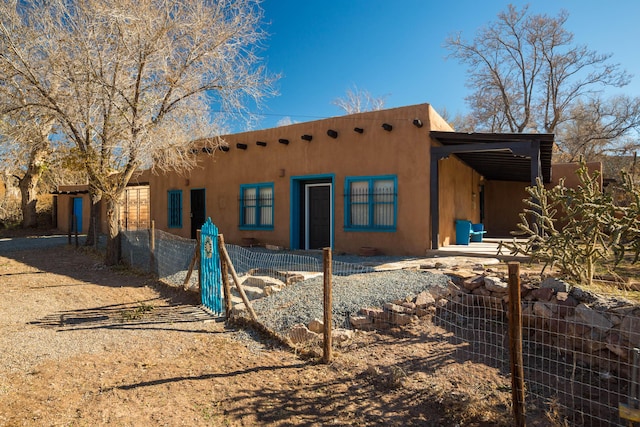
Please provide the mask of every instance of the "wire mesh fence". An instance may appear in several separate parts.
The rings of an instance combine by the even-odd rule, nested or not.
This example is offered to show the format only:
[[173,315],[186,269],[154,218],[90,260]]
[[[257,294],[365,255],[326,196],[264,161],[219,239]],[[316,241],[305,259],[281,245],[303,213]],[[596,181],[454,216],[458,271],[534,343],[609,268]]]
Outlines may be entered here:
[[[553,414],[566,425],[587,426],[627,426],[628,421],[620,417],[619,404],[635,407],[638,402],[638,367],[634,365],[634,349],[640,346],[640,308],[625,299],[606,299],[575,289],[565,292],[554,290],[523,295],[522,307],[523,319],[523,356],[527,406],[535,406]],[[465,359],[499,369],[504,375],[509,375],[509,347],[507,301],[506,293],[489,292],[486,288],[470,290],[458,286],[437,302],[433,323],[449,331],[446,340],[459,344],[459,355]],[[161,279],[175,286],[182,286],[195,250],[196,240],[179,237],[159,230],[155,230],[155,250],[152,258],[150,248],[150,232],[146,230],[121,232],[122,258],[134,268],[153,272]],[[237,274],[280,277],[299,272],[323,272],[321,252],[270,251],[263,248],[246,248],[230,244],[226,247]],[[342,276],[373,272],[373,268],[362,264],[333,261],[333,275]],[[193,271],[191,286],[197,286],[198,271]]]
[[[633,396],[633,352],[640,342],[640,313],[630,305],[623,304],[604,311],[588,310],[586,317],[579,314],[586,309],[548,301],[525,300],[522,304],[523,312],[523,357],[527,402],[530,407],[542,407],[547,414],[551,414],[560,425],[593,426],[627,426],[629,421],[620,417],[619,404],[634,405],[638,396]],[[463,345],[460,350],[466,359],[500,369],[504,374],[509,374],[508,316],[503,299],[492,296],[460,293],[448,296],[446,304],[441,304],[432,321],[451,332],[453,341]]]
[[[155,274],[162,280],[176,286],[182,286],[187,275],[188,269],[196,248],[196,240],[184,238],[161,230],[153,230],[155,246],[152,263],[151,254],[151,230],[136,230],[134,231],[121,231],[121,259],[135,269]],[[273,251],[258,247],[248,248],[231,244],[226,244],[227,251],[238,275],[257,274],[282,276],[288,273],[301,272],[323,272],[322,257],[321,252],[299,252]],[[371,267],[359,264],[337,261],[333,261],[332,266],[333,275],[344,276],[371,272],[375,270]],[[190,280],[190,287],[197,287],[197,264],[196,269]]]
[[[121,259],[135,269],[155,274],[160,279],[174,286],[182,286],[187,275],[188,269],[195,250],[196,240],[184,238],[159,230],[154,230],[154,250],[152,259],[151,246],[151,230],[137,230],[133,231],[120,231],[121,251]],[[191,276],[191,286],[197,286],[197,272]]]

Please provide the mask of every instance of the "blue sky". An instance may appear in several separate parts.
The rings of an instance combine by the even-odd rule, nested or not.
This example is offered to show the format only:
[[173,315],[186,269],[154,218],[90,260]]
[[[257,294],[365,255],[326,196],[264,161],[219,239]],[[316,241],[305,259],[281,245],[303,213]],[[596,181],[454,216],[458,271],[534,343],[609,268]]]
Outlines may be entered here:
[[[441,46],[448,35],[460,31],[467,40],[473,38],[478,28],[496,20],[496,15],[511,3],[519,7],[530,2],[531,11],[556,16],[562,8],[570,12],[566,28],[574,33],[575,41],[601,53],[613,53],[613,59],[634,76],[630,85],[612,92],[640,96],[640,1],[634,0],[540,0],[529,2],[492,0],[453,0],[446,2],[426,0],[265,0],[262,4],[264,11],[265,30],[269,33],[262,56],[269,70],[283,75],[277,84],[279,95],[266,100],[259,112],[266,114],[254,129],[274,127],[285,122],[302,122],[344,114],[331,102],[356,86],[378,97],[386,96],[386,108],[429,102],[438,112],[446,109],[451,116],[468,112],[464,99],[470,90],[466,87],[466,68],[454,59],[446,59],[448,52]],[[245,130],[241,124],[235,131]]]

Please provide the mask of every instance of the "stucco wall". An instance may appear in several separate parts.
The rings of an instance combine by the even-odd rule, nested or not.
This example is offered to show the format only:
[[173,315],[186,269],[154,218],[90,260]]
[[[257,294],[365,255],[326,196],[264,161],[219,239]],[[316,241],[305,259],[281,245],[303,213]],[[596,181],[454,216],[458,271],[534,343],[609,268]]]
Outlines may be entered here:
[[484,223],[487,237],[512,237],[511,232],[517,230],[517,224],[520,222],[519,213],[523,211],[524,207],[523,199],[528,198],[528,193],[524,189],[530,184],[523,182],[489,181],[485,181],[484,185],[485,191],[485,214]]
[[[156,227],[186,237],[190,237],[190,189],[206,188],[206,213],[218,226],[228,242],[241,244],[244,238],[253,238],[264,244],[291,247],[291,191],[292,177],[313,176],[333,176],[334,226],[334,250],[354,253],[364,246],[372,246],[387,254],[424,254],[430,247],[429,168],[431,140],[429,136],[431,117],[438,115],[426,104],[333,118],[283,127],[225,136],[230,148],[228,152],[217,151],[213,157],[200,154],[200,166],[187,175],[168,174],[151,176],[151,211]],[[346,177],[396,175],[398,184],[397,215],[397,228],[395,232],[353,232],[344,230],[344,198]],[[274,182],[274,230],[247,231],[239,229],[239,188],[241,184],[251,184]],[[167,228],[167,195],[169,190],[183,190],[183,228]],[[338,131],[338,137],[334,139],[326,135],[329,128]],[[308,142],[301,139],[302,134],[312,135],[312,141]],[[382,128],[383,122],[394,126],[390,132]],[[246,150],[236,149],[236,143],[248,144]],[[422,127],[415,126],[412,122],[417,118],[424,122]],[[436,128],[450,130],[443,120]],[[288,145],[278,143],[279,138],[290,140]],[[267,142],[265,147],[256,145],[256,141]],[[363,133],[354,132],[355,127],[363,128]]]
[[[517,225],[520,221],[520,213],[526,208],[523,200],[530,196],[525,190],[531,183],[519,182],[486,181],[485,186],[485,218],[484,222],[488,237],[512,237],[511,232],[517,230]],[[545,188],[551,188],[559,184],[560,180],[564,178],[566,187],[575,187],[580,183],[575,173],[580,165],[576,163],[560,163],[552,165],[552,183],[545,184]],[[602,166],[600,162],[592,162],[587,164],[590,174],[596,171],[602,172]],[[602,185],[602,175],[600,175],[600,185]]]
[[453,155],[448,158],[439,161],[439,187],[440,209],[440,243],[445,246],[456,242],[455,229],[455,219],[465,219],[476,223],[480,221],[479,202],[479,191],[480,175]]
[[[73,198],[82,198],[83,215],[82,216],[82,229],[80,234],[87,233],[89,227],[90,215],[90,202],[89,195],[85,193],[81,194],[61,194],[57,195],[57,228],[62,232],[67,233],[70,228],[70,218],[73,212]],[[66,189],[63,191],[81,191],[81,189],[75,188],[75,185],[73,190]]]

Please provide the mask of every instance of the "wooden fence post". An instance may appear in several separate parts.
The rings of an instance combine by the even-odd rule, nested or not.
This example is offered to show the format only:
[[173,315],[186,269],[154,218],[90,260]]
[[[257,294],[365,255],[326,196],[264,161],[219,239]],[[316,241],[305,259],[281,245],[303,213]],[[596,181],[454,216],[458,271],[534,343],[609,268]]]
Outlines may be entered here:
[[329,363],[332,358],[332,255],[331,248],[329,247],[323,249],[323,274],[324,296],[324,326],[323,330],[324,334],[324,346],[323,359],[324,363]]
[[[221,258],[221,273],[222,279],[224,300],[225,310],[225,314],[228,319],[231,315],[232,307],[230,285],[228,276],[229,270],[226,261]],[[218,237],[219,253],[222,254],[222,247],[224,247],[224,238],[223,234],[219,234]]]
[[[188,272],[185,278],[183,285],[184,289],[187,290],[189,286],[188,286],[191,276],[196,264],[200,259],[201,230],[202,229],[198,229],[196,237],[196,243],[193,255],[189,265]],[[200,283],[201,285],[200,279],[200,275],[198,275],[198,284],[201,293]]]
[[[241,284],[224,244],[220,244],[220,253],[223,257],[225,262],[231,274],[240,295],[253,321],[257,322],[257,317],[255,312]],[[219,236],[223,236],[220,233]],[[223,243],[223,237],[221,241]]]
[[523,427],[526,425],[525,411],[525,396],[523,364],[522,343],[522,320],[521,297],[521,291],[519,270],[520,264],[517,262],[508,262],[509,289],[509,345],[511,376],[514,422],[514,426],[519,427]]
[[150,250],[149,259],[150,261],[149,270],[151,273],[155,273],[155,221],[151,220],[149,232],[149,252]]
[[73,217],[73,226],[75,237],[75,247],[77,248],[79,247],[78,232],[77,216],[75,214]]

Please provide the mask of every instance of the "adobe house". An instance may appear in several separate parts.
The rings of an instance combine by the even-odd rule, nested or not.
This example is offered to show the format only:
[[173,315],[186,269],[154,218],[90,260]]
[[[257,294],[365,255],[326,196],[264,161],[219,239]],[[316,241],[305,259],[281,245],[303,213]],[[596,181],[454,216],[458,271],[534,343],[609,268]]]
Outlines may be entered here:
[[[65,233],[77,230],[79,234],[87,234],[89,227],[91,202],[87,183],[82,185],[72,185],[58,186],[57,190],[52,193],[54,197],[54,213],[57,224],[57,229]],[[119,213],[119,225],[121,230],[149,229],[150,225],[149,196],[149,171],[143,171],[132,178],[122,197]],[[106,216],[106,206],[100,202],[99,232],[103,233],[107,231]],[[76,227],[72,228],[73,220],[75,215]]]
[[356,114],[268,129],[223,136],[228,145],[210,155],[199,152],[199,167],[184,175],[172,173],[149,176],[151,213],[157,228],[185,237],[193,237],[206,218],[210,216],[228,242],[240,244],[267,244],[293,249],[313,249],[330,246],[337,251],[357,253],[368,247],[386,254],[422,256],[428,250],[455,243],[455,219],[484,222],[487,236],[508,236],[518,221],[522,197],[514,198],[514,188],[519,194],[539,176],[551,183],[551,161],[553,134],[479,134],[455,133],[428,103]]

